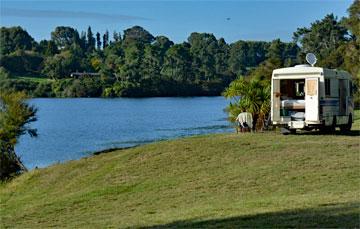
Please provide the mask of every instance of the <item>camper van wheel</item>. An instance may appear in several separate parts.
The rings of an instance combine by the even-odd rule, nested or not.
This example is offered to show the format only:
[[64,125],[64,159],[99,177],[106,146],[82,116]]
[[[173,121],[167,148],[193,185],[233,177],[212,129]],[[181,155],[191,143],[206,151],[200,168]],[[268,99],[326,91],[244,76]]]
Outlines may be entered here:
[[348,119],[348,123],[344,125],[341,125],[340,128],[341,132],[346,132],[351,130],[352,124],[352,115],[350,114]]
[[330,134],[335,132],[335,127],[333,126],[325,126],[321,128],[320,131],[324,134]]
[[332,126],[329,128],[331,128],[331,132],[335,132],[336,130],[336,116],[334,116],[333,119]]
[[332,133],[336,131],[336,118],[334,115],[332,125],[327,127],[327,131],[328,133]]
[[281,128],[281,130],[280,130],[283,135],[294,134],[296,134],[296,129]]
[[325,134],[334,133],[336,129],[336,116],[335,118],[334,116],[333,121],[331,126],[325,126],[324,124],[324,126],[320,128],[320,131]]

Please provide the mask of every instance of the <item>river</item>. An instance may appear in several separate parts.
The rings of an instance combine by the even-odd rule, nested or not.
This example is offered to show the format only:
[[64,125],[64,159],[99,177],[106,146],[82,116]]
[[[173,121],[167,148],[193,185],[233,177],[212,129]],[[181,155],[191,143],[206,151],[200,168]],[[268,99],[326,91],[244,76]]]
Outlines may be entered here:
[[183,98],[127,98],[107,99],[97,98],[33,99],[28,102],[38,108],[38,120],[30,125],[37,129],[39,135],[36,139],[25,135],[21,137],[16,147],[16,151],[26,166],[31,169],[35,167],[44,167],[56,163],[88,156],[97,151],[117,147],[129,147],[157,141],[202,134],[228,132],[232,131],[226,119],[227,115],[223,110],[229,102],[222,97],[187,97]]

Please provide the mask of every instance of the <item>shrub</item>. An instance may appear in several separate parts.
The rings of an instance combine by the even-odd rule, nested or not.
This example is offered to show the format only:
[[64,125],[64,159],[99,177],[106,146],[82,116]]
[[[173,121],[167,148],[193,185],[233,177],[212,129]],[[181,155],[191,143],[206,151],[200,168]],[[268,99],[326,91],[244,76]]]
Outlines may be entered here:
[[0,166],[0,180],[4,180],[9,178],[14,175],[20,173],[26,169],[23,165],[18,157],[15,152],[14,148],[17,142],[18,138],[22,135],[27,133],[31,136],[36,136],[37,134],[36,129],[29,128],[28,124],[36,120],[36,108],[28,105],[25,101],[26,97],[24,93],[18,92],[5,92],[1,91],[0,94]]

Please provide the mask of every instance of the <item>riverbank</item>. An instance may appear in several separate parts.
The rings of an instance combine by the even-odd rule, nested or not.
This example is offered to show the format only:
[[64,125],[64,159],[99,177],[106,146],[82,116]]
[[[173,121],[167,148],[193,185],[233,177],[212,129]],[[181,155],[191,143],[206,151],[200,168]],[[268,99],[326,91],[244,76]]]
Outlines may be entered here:
[[92,153],[92,155],[96,156],[97,155],[109,153],[111,152],[124,150],[134,148],[139,146],[141,145],[134,145],[136,146],[127,147],[123,147],[111,148],[98,151]]
[[150,144],[124,150],[111,152],[31,171],[0,187],[1,204],[0,211],[2,228],[33,228],[56,227],[82,228],[173,227],[247,227],[359,227],[359,201],[358,188],[360,184],[359,169],[359,140],[360,120],[356,120],[353,131],[345,135],[333,135],[305,134],[284,136],[277,133],[241,134],[219,134],[193,137]]

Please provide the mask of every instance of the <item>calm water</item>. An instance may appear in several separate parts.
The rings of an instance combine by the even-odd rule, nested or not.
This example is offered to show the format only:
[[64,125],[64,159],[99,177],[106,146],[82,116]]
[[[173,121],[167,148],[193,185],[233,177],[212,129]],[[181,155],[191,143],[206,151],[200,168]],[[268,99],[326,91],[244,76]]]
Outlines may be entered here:
[[194,97],[192,98],[160,98],[130,99],[126,98],[112,99],[85,98],[79,99],[34,99],[29,102],[38,108],[38,121],[32,124],[32,127],[37,128],[39,136],[35,138],[23,136],[16,148],[27,168],[42,167],[55,163],[87,156],[96,151],[117,147],[127,147],[167,139],[200,134],[225,132],[230,131],[229,124],[226,120],[226,114],[223,110],[228,103],[223,97]]

